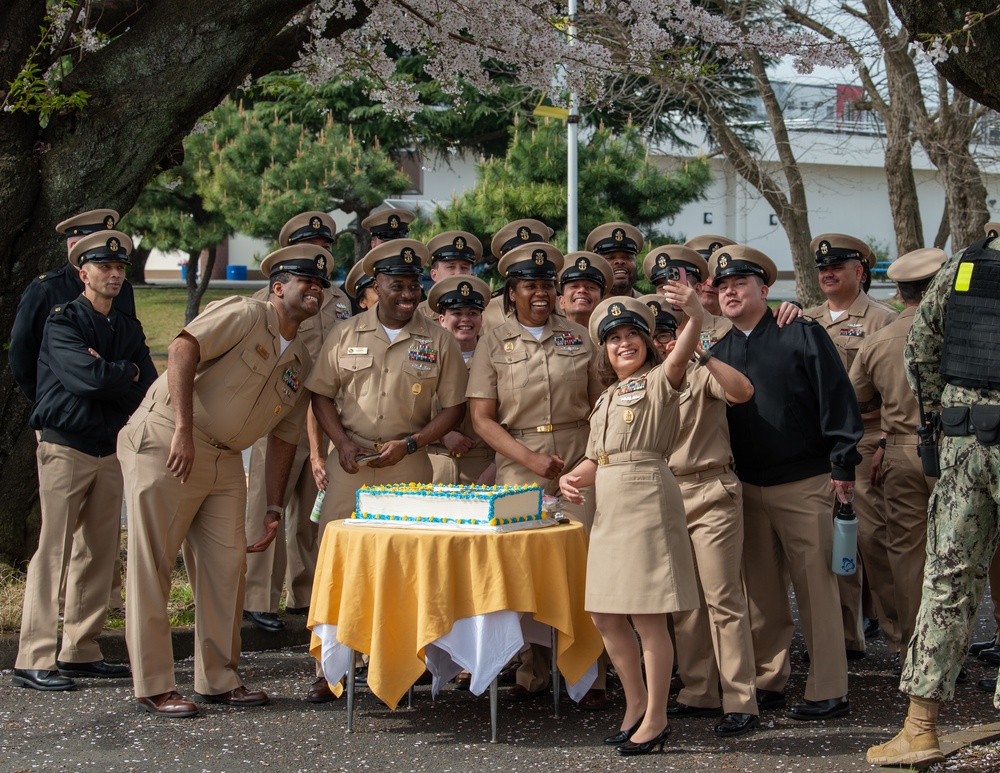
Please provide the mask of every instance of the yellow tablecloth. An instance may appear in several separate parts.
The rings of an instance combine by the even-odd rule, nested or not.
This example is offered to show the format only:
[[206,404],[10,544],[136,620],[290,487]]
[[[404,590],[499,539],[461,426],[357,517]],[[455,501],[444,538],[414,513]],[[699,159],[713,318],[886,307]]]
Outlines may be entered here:
[[[369,654],[368,687],[392,709],[424,671],[423,648],[450,631],[457,619],[504,610],[531,613],[537,621],[558,629],[558,667],[569,682],[576,683],[599,656],[604,645],[584,606],[587,548],[587,536],[582,526],[576,523],[503,534],[429,531],[357,526],[334,522],[325,529],[319,553],[308,622],[310,629],[319,624],[337,625],[337,640],[352,649]],[[322,645],[314,632],[310,653],[319,660]]]

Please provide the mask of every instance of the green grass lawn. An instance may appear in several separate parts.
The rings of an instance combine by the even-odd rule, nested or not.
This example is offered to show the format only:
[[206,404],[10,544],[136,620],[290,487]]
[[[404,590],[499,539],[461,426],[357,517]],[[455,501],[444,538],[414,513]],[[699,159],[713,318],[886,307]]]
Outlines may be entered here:
[[[138,318],[143,326],[147,343],[158,371],[161,373],[165,370],[167,346],[184,326],[184,315],[187,299],[187,289],[178,287],[160,288],[152,286],[139,286],[134,289]],[[249,288],[244,292],[228,289],[214,289],[210,286],[202,299],[202,310],[211,301],[237,294],[251,295],[257,288]]]

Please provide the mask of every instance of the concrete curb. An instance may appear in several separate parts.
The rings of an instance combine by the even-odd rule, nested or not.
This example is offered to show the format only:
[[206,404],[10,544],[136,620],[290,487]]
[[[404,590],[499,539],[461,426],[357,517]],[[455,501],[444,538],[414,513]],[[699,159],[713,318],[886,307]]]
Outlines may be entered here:
[[[244,621],[241,628],[242,652],[274,650],[309,644],[311,632],[306,628],[307,617],[303,616],[285,615],[280,618],[286,623],[286,628],[277,632],[268,632],[258,629],[251,623]],[[105,660],[114,663],[128,662],[128,654],[123,629],[107,629],[97,638]],[[172,644],[175,661],[190,657],[194,655],[194,627],[179,627],[172,629]],[[2,634],[0,638],[0,669],[13,669],[18,649],[18,634]]]

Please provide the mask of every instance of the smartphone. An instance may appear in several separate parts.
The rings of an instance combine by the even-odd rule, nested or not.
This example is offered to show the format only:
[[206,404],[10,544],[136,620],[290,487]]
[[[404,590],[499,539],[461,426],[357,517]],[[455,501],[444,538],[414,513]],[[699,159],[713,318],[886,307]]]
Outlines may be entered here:
[[[686,272],[683,268],[676,266],[667,266],[667,276],[668,280],[672,280],[684,285],[688,284]],[[675,311],[681,311],[681,307],[671,304],[671,309]]]
[[372,460],[380,458],[381,454],[379,453],[368,453],[357,456],[354,460],[356,464],[364,464]]

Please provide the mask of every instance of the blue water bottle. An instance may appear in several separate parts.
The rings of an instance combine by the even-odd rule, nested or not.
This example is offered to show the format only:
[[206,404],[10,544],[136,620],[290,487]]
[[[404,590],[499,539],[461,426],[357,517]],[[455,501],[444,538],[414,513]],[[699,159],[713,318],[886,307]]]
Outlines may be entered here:
[[839,511],[834,520],[834,534],[831,569],[834,573],[840,575],[852,575],[856,572],[858,520],[851,502],[841,503]]

